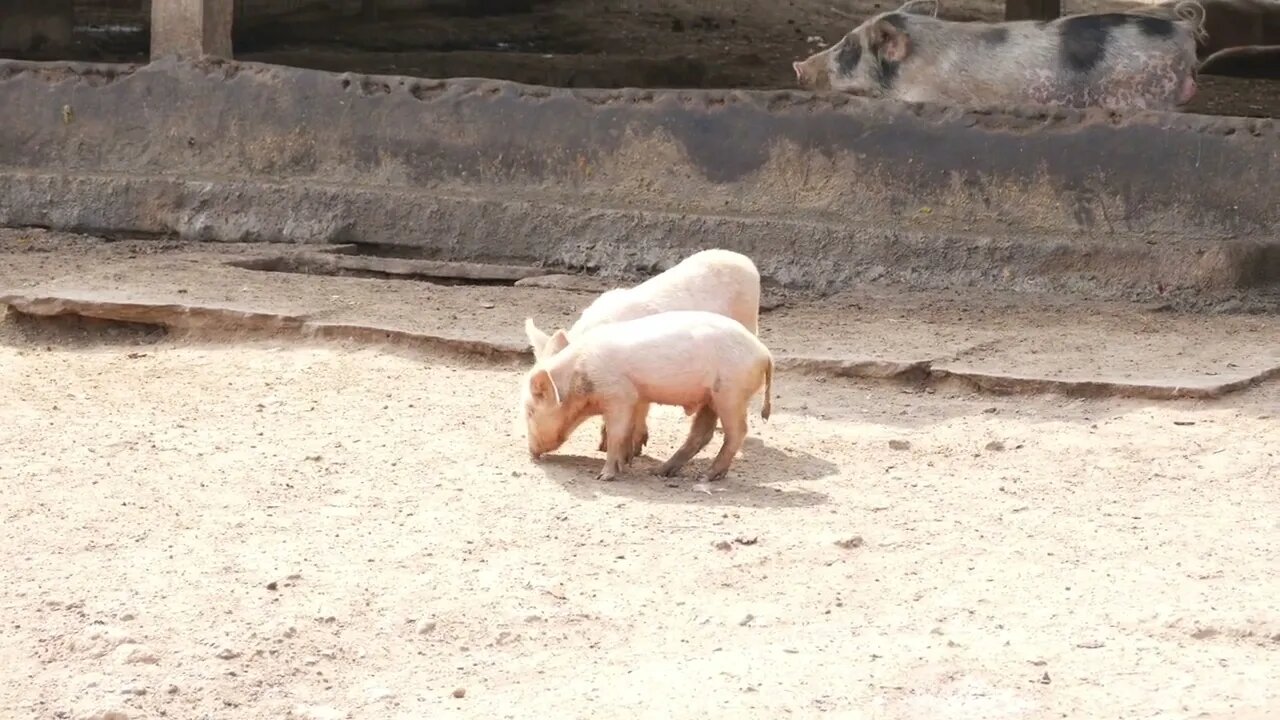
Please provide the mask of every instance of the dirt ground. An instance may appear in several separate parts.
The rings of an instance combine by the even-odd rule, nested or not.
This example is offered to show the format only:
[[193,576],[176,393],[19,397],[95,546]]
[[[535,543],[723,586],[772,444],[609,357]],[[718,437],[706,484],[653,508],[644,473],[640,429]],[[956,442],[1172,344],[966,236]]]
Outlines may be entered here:
[[753,421],[753,437],[726,482],[707,488],[686,477],[670,484],[647,473],[678,444],[685,420],[678,410],[654,412],[652,449],[621,482],[597,483],[593,432],[583,431],[555,457],[535,464],[511,424],[517,371],[340,347],[154,345],[88,346],[19,343],[0,348],[0,476],[5,478],[0,604],[8,627],[0,636],[0,705],[6,717],[191,718],[681,717],[1070,718],[1263,718],[1280,711],[1280,573],[1271,551],[1280,541],[1276,504],[1280,397],[1273,388],[1217,404],[1151,405],[945,395],[783,377],[772,422]]
[[[18,718],[381,718],[838,717],[934,720],[1149,717],[1260,720],[1280,713],[1280,566],[1273,561],[1280,531],[1274,487],[1280,472],[1280,385],[1273,382],[1219,401],[1146,402],[984,394],[779,374],[772,420],[751,419],[752,437],[724,483],[696,484],[719,439],[674,483],[649,474],[681,441],[687,420],[679,409],[655,409],[647,454],[618,483],[597,482],[596,423],[585,426],[559,454],[531,461],[515,418],[515,392],[523,367],[350,345],[251,341],[210,344],[129,331],[60,331],[11,322],[0,326],[0,554],[0,668],[0,716]],[[2,284],[93,276],[93,270],[28,251],[0,268]],[[763,330],[776,340],[800,308],[762,317]],[[1141,357],[1159,351],[1135,334],[1109,351]],[[1188,348],[1221,338],[1196,335],[1190,318],[1175,318]],[[368,280],[323,278],[325,292],[343,293]],[[249,297],[248,280],[219,282],[231,296]],[[124,289],[129,271],[93,259]],[[1048,330],[1040,363],[1060,350]],[[1264,321],[1215,316],[1207,325]]]
[[[440,1],[425,11],[387,12],[375,23],[350,17],[335,20],[326,10],[308,9],[275,20],[250,16],[237,18],[236,57],[244,59],[328,70],[431,77],[486,77],[560,87],[608,87],[795,89],[791,62],[830,44],[870,15],[897,7],[900,2],[877,0],[759,2],[755,0],[723,0],[712,5],[684,0],[567,0],[463,2]],[[1189,112],[1260,117],[1280,117],[1280,82],[1204,76]],[[87,25],[76,53],[90,59],[143,62],[147,54],[146,34],[89,34]],[[951,19],[996,21],[1003,17],[1003,3],[990,0],[942,0],[940,14]],[[1112,10],[1120,0],[1069,0],[1062,5],[1065,13]],[[109,22],[142,23],[136,13],[122,17],[85,15],[81,21],[101,28]]]

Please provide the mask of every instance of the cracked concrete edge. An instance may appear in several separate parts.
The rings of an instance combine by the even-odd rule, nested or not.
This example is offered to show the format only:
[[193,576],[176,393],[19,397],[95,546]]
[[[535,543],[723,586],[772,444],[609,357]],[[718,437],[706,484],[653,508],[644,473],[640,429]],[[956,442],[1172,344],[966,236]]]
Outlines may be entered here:
[[[393,328],[311,320],[306,315],[290,315],[205,305],[84,300],[51,296],[15,295],[0,296],[0,303],[10,312],[32,317],[76,316],[100,320],[148,325],[185,332],[192,339],[212,340],[245,339],[264,336],[347,341],[363,344],[406,347],[427,352],[509,362],[532,360],[532,353],[522,344],[477,340],[420,333]],[[946,367],[931,359],[898,361],[875,359],[849,360],[778,355],[775,364],[780,371],[838,378],[857,378],[929,385],[954,380],[973,390],[993,394],[1055,394],[1085,398],[1125,398],[1154,400],[1215,399],[1280,377],[1280,365],[1252,375],[1220,383],[1187,386],[1091,380],[1022,377]]]
[[1195,385],[1165,385],[1150,383],[1133,383],[1102,380],[1041,378],[996,374],[934,366],[929,370],[931,378],[936,381],[955,380],[976,390],[993,394],[1056,394],[1079,398],[1099,398],[1110,397],[1155,400],[1214,399],[1255,386],[1280,376],[1280,365],[1254,374],[1219,383]]
[[436,353],[481,357],[492,360],[532,359],[532,353],[521,345],[447,337],[390,328],[311,320],[307,316],[251,311],[216,306],[112,301],[93,301],[47,296],[8,295],[0,297],[0,304],[8,307],[9,311],[35,317],[76,316],[108,321],[157,326],[186,333],[191,339],[218,340],[249,339],[269,334],[273,337],[338,340],[413,348]]
[[1018,395],[1056,394],[1079,398],[1119,398],[1163,401],[1193,399],[1215,399],[1280,377],[1280,365],[1255,374],[1220,383],[1193,385],[1176,385],[1083,379],[1063,379],[1007,375],[948,367],[932,360],[902,361],[859,360],[849,361],[833,359],[783,357],[776,360],[779,369],[816,375],[869,379],[881,379],[930,385],[953,381],[975,391],[1000,395]]

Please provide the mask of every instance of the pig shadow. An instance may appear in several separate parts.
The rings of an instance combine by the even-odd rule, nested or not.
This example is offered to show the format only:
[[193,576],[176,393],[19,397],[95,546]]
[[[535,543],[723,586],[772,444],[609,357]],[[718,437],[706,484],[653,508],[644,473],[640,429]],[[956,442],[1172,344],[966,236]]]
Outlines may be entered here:
[[789,453],[768,446],[756,438],[748,438],[725,479],[707,484],[698,483],[697,476],[708,468],[721,439],[718,434],[710,448],[688,463],[677,477],[665,478],[653,474],[667,456],[656,457],[648,451],[637,459],[614,481],[598,481],[596,477],[603,465],[603,453],[593,457],[577,455],[548,455],[537,463],[538,470],[578,499],[591,500],[612,497],[624,497],[656,503],[686,503],[703,505],[766,508],[808,507],[828,503],[829,495],[808,490],[778,488],[775,483],[816,480],[833,475],[839,470],[837,465],[804,452]]

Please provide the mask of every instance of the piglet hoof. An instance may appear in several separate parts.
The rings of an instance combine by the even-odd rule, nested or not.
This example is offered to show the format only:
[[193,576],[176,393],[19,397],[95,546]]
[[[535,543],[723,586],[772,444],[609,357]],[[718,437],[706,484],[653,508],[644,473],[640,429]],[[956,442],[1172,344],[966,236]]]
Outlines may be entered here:
[[671,466],[664,464],[655,470],[655,475],[662,477],[673,477],[677,475],[680,467]]
[[617,476],[616,472],[601,471],[597,476],[598,481],[610,482],[616,480]]
[[727,469],[720,471],[713,471],[705,473],[699,476],[697,482],[702,483],[707,483],[719,481],[724,479],[727,473]]

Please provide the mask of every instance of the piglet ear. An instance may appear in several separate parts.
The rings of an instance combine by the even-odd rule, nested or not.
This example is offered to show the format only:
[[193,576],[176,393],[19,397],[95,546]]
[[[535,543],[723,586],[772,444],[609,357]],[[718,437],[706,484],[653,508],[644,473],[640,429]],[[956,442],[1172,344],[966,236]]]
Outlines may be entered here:
[[906,31],[901,25],[902,17],[892,17],[879,20],[870,30],[870,47],[881,60],[891,62],[902,62],[910,53],[910,39]]
[[798,82],[803,82],[804,79],[803,74],[803,66],[801,62],[797,61],[793,61],[793,69],[795,73]]
[[537,400],[543,402],[554,402],[559,405],[560,400],[558,390],[556,387],[553,379],[548,371],[544,369],[540,369],[532,375],[530,382],[530,391],[532,396]]
[[527,338],[537,360],[541,360],[545,354],[544,349],[548,341],[548,336],[536,327],[532,318],[526,318],[525,325],[525,330]]
[[548,357],[556,354],[568,346],[569,340],[567,333],[564,329],[558,329],[545,344],[544,355]]

